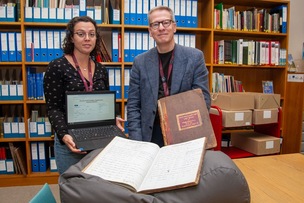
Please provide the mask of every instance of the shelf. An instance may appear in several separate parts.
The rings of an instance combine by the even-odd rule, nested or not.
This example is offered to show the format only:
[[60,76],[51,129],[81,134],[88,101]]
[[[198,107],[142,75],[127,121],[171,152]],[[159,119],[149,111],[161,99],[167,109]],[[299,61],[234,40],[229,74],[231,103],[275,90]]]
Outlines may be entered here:
[[1,105],[6,104],[23,104],[24,103],[23,100],[0,100],[0,103]]
[[276,6],[279,4],[285,4],[289,3],[289,0],[258,0],[254,1],[250,0],[241,0],[243,1],[237,0],[214,0],[214,4],[217,5],[217,4],[222,2],[223,3],[226,5],[233,5],[242,6],[246,8],[249,7],[256,6],[254,7],[267,8],[271,8]]
[[0,138],[0,143],[5,142],[25,142],[26,140],[26,138]]
[[240,158],[250,157],[257,156],[251,153],[240,149],[235,147],[222,147],[221,150],[223,152],[229,156],[229,157],[233,159]]
[[22,64],[22,62],[0,62],[0,65],[4,65],[15,66],[21,66]]
[[247,126],[233,127],[226,128],[222,126],[223,116],[221,108],[217,106],[211,106],[210,114],[210,118],[213,128],[217,142],[217,146],[214,149],[214,150],[223,152],[233,159],[236,158],[241,158],[255,156],[257,156],[251,153],[233,146],[227,147],[223,147],[222,145],[223,135],[227,133],[229,137],[231,133],[241,133],[252,132],[254,131],[259,133],[268,135],[280,138],[282,114],[282,112],[281,108],[278,108],[278,119],[277,123],[272,123],[256,125]]
[[45,100],[27,100],[26,103],[29,104],[45,104]]
[[238,38],[245,37],[256,37],[260,38],[260,37],[273,39],[274,38],[284,38],[288,35],[286,33],[282,33],[268,32],[248,31],[244,31],[230,30],[217,30],[219,29],[214,30],[214,32],[215,35],[228,36],[234,36]]
[[231,64],[213,64],[214,68],[220,67],[221,68],[225,68],[229,69],[230,68],[243,69],[247,68],[248,69],[281,69],[285,71],[286,67],[284,66],[270,66],[266,65],[262,66],[256,65],[247,65]]
[[44,173],[40,175],[32,176],[28,175],[25,177],[22,175],[0,175],[0,187],[19,186],[38,185],[42,185],[46,183],[46,182],[50,184],[58,184],[58,182],[59,174],[54,172],[50,172],[48,173]]
[[29,137],[29,141],[32,141],[30,142],[35,141],[54,141],[54,136],[50,136],[52,137]]
[[222,130],[222,134],[228,134],[234,132],[250,132],[254,131],[253,126],[249,127],[247,129],[239,128],[223,128]]

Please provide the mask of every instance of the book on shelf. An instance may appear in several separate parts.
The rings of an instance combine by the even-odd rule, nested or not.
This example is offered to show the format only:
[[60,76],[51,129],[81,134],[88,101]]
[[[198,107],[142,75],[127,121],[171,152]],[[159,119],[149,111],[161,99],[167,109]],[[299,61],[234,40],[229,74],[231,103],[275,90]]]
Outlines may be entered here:
[[4,129],[3,124],[5,120],[5,117],[4,116],[0,116],[0,138],[3,138],[4,136]]
[[287,11],[288,13],[287,5],[281,5],[276,7],[275,7],[270,10],[270,14],[272,15],[279,14],[276,16],[278,16],[277,29],[280,33],[286,33],[287,31]]
[[207,108],[205,100],[201,89],[195,89],[191,90],[177,94],[165,97],[158,100],[158,110],[160,118],[160,122],[165,145],[169,145],[183,142],[203,137],[207,137],[207,149],[212,148],[216,146],[216,140],[212,125],[210,119],[209,112]]
[[288,54],[288,71],[291,72],[296,72],[296,67],[292,54]]
[[224,64],[232,64],[232,40],[224,40]]
[[237,53],[238,55],[237,48],[237,40],[231,40],[231,60],[232,64],[237,64]]
[[205,146],[207,138],[201,138],[177,144],[165,146],[161,148],[157,145],[153,143],[133,140],[122,138],[117,136],[84,168],[82,172],[99,177],[120,185],[129,189],[132,191],[146,194],[163,191],[187,187],[197,185],[200,179],[200,174],[206,149]]
[[248,65],[248,47],[249,43],[246,39],[244,42],[243,40],[243,57],[242,55],[243,59],[243,65]]
[[213,54],[214,52],[214,56],[213,63],[215,64],[219,64],[219,41],[214,41],[214,50]]
[[268,94],[272,94],[274,93],[273,86],[273,81],[262,81],[263,93]]
[[225,61],[224,57],[225,47],[224,47],[225,45],[224,40],[219,40],[218,45],[218,50],[219,54],[218,55],[219,59],[218,60],[218,64],[223,64],[225,63],[224,59]]
[[112,59],[109,51],[108,50],[107,46],[103,37],[101,37],[101,48],[100,52],[101,60],[104,62],[112,62]]
[[24,156],[24,152],[22,152],[20,147],[16,147],[15,150],[14,154],[15,153],[16,154],[17,162],[20,168],[21,172],[20,174],[23,174],[25,177],[27,173],[26,170],[26,161]]
[[109,0],[109,10],[108,8],[109,16],[109,22],[112,24],[120,24],[120,4],[119,0]]
[[102,2],[104,10],[103,11],[103,24],[108,24],[110,23],[109,18],[109,3],[108,1],[104,1]]
[[214,8],[216,13],[220,13],[215,15],[217,16],[218,17],[216,21],[218,22],[215,26],[216,29],[223,29],[223,12],[224,8],[223,3],[220,3],[216,5],[215,6]]
[[18,145],[17,147],[11,142],[9,142],[9,148],[13,159],[14,165],[15,170],[16,174],[21,174],[25,176],[26,176],[27,172],[26,171],[26,161],[24,156],[24,152],[20,151],[22,150]]

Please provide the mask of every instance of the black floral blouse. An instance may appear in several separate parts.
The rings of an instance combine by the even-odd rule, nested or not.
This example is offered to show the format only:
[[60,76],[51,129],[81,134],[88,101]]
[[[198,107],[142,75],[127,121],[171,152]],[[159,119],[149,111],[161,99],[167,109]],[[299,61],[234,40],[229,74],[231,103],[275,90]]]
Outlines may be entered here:
[[[44,91],[48,114],[49,120],[59,139],[61,141],[63,137],[67,132],[66,116],[65,107],[65,93],[68,91],[85,91],[85,87],[81,77],[78,72],[67,59],[63,56],[50,62],[47,68],[44,78]],[[99,63],[95,63],[95,71],[93,77],[93,91],[109,90],[109,79],[107,70],[104,66]],[[89,87],[89,81],[85,80],[88,84]]]

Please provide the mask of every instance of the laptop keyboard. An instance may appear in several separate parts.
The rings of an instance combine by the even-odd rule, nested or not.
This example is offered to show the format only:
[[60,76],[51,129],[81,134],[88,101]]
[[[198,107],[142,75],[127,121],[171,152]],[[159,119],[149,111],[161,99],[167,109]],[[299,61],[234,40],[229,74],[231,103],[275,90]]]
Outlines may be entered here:
[[75,129],[72,131],[75,137],[78,141],[82,141],[96,139],[101,139],[116,136],[121,135],[122,131],[121,133],[120,129],[115,126],[101,126],[103,127],[99,127],[84,129]]

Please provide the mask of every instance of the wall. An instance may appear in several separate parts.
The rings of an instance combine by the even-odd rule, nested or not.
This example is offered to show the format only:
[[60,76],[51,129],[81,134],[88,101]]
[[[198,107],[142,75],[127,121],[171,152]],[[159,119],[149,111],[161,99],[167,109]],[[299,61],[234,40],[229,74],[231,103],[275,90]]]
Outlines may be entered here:
[[290,0],[290,10],[289,39],[289,46],[288,50],[292,55],[294,60],[295,59],[301,59],[302,57],[302,52],[304,40],[304,16],[303,12],[304,4],[304,0]]
[[[293,58],[293,59],[297,60],[298,59],[302,59],[302,54],[304,43],[304,16],[303,12],[304,4],[304,0],[290,0],[290,10],[289,39],[289,43],[288,52],[292,54]],[[297,109],[301,109],[300,105],[297,106],[299,107],[293,107],[293,115],[297,112],[299,117],[303,114],[302,122],[304,122],[304,113],[298,112],[299,110]],[[304,146],[303,135],[302,138],[302,148],[301,150],[303,154],[304,152]],[[299,84],[295,84],[287,83],[290,85],[297,85]],[[297,147],[294,147],[293,152],[294,152],[295,148],[297,151]],[[304,110],[304,103],[303,101],[303,106],[302,110]],[[297,139],[294,140],[301,140],[301,137]],[[290,90],[289,91],[287,87],[287,95]],[[302,134],[304,133],[304,129],[302,129]],[[299,132],[299,136],[301,136],[301,132],[300,134]],[[303,66],[302,69],[304,68]],[[303,94],[302,97],[303,99]]]

